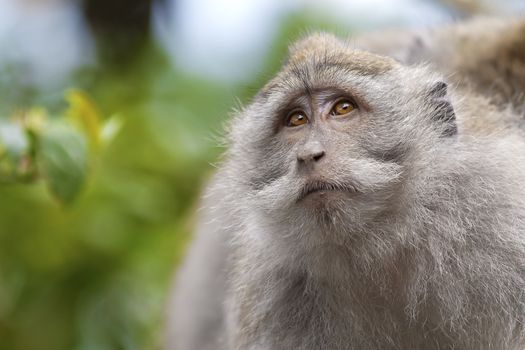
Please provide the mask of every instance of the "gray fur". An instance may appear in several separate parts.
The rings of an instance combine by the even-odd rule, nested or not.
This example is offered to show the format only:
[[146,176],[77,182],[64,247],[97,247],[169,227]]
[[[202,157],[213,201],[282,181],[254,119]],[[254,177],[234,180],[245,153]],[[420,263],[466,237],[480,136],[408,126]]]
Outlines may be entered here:
[[[187,260],[180,271],[169,324],[170,347],[176,350],[383,349],[524,349],[525,342],[525,139],[507,120],[520,119],[512,111],[496,108],[475,93],[443,86],[444,78],[425,66],[404,66],[386,58],[355,50],[330,36],[316,35],[296,45],[286,66],[230,124],[230,145],[220,169],[208,189],[199,230]],[[351,119],[320,124],[323,101],[330,101],[333,91],[343,92],[363,102]],[[293,131],[282,126],[283,113],[293,101],[310,112],[313,122]],[[323,192],[303,196],[311,179],[328,181],[333,188],[345,188],[344,192]],[[311,152],[318,152],[321,146],[326,154],[318,161],[298,162]]]

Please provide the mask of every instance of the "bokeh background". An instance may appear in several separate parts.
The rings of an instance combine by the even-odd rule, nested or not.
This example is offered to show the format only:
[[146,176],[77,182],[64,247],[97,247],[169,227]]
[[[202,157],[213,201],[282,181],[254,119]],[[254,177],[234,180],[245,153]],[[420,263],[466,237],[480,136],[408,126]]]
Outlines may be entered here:
[[218,142],[224,122],[234,107],[244,104],[281,65],[289,42],[313,30],[329,30],[342,36],[392,26],[420,27],[458,20],[478,13],[506,15],[525,12],[525,1],[417,0],[295,0],[291,1],[273,0],[0,0],[0,349],[83,349],[161,349],[165,306],[171,279],[191,237],[199,194],[222,150]]

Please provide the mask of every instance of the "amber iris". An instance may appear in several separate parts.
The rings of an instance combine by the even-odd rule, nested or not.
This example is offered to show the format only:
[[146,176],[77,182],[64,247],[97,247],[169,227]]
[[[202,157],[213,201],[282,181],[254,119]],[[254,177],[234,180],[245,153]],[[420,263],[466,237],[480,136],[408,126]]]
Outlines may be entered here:
[[347,100],[341,100],[334,105],[331,111],[331,115],[337,116],[342,115],[348,114],[350,112],[355,109],[355,106],[351,101]]
[[294,112],[288,117],[287,122],[287,126],[292,127],[294,127],[302,125],[308,123],[308,119],[306,115],[302,112]]

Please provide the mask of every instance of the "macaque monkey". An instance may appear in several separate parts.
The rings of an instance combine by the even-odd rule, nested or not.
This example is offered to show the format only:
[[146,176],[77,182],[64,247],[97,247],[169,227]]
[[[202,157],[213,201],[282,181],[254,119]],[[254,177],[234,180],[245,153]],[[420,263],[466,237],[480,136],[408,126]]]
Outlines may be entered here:
[[[314,34],[294,44],[281,71],[230,121],[228,133],[229,146],[219,168],[204,194],[196,237],[177,276],[168,325],[168,348],[176,350],[351,350],[392,349],[525,350],[525,140],[521,126],[520,101],[525,71],[517,53],[525,55],[523,43],[514,54],[502,22],[494,35],[478,24],[460,24],[426,36],[427,45],[408,40],[395,52],[370,41],[342,40],[327,34]],[[515,41],[525,43],[524,21],[508,23]],[[495,64],[500,57],[511,60],[508,69],[517,73],[492,80],[508,68]],[[478,53],[463,48],[456,51],[452,46],[478,39]],[[490,73],[481,62],[495,62]]]

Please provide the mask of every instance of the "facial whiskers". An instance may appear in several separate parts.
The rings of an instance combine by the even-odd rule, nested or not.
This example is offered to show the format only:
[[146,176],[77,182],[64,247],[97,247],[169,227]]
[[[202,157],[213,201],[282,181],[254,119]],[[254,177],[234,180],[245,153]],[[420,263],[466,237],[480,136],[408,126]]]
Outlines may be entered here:
[[325,181],[319,180],[311,181],[306,183],[302,188],[300,192],[298,197],[298,201],[302,200],[302,199],[308,195],[316,192],[327,191],[341,191],[345,192],[356,193],[357,189],[351,185],[334,182]]

